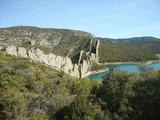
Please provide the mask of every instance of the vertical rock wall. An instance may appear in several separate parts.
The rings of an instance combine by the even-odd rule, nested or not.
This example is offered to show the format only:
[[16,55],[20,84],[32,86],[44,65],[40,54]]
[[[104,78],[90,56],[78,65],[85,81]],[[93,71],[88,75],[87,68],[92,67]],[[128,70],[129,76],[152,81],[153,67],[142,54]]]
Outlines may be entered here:
[[[90,72],[90,68],[91,68],[93,62],[98,63],[99,61],[99,56],[98,52],[100,41],[94,38],[94,35],[91,39],[89,49],[90,50],[86,52],[82,51],[81,50],[78,63],[79,73],[79,77],[82,78],[86,76],[88,72],[89,73]],[[86,58],[82,58],[83,55],[87,57]],[[94,53],[92,50],[93,48],[93,50],[95,49]]]
[[100,40],[97,40],[96,51],[96,63],[99,63],[99,50]]

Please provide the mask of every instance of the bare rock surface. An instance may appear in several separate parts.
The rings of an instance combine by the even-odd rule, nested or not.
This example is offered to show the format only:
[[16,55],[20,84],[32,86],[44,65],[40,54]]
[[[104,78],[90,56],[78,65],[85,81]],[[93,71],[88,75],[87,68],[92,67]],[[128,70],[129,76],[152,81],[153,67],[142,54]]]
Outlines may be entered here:
[[21,47],[19,47],[18,50],[18,56],[28,58],[28,56],[25,48]]
[[18,49],[14,46],[13,45],[6,48],[6,54],[22,57],[28,58],[32,60],[33,61],[37,61],[44,64],[48,65],[57,70],[63,71],[68,74],[75,77],[82,78],[90,71],[91,63],[92,61],[96,62],[96,54],[92,53],[90,54],[92,55],[88,57],[91,59],[85,60],[80,60],[82,59],[81,57],[83,53],[84,55],[84,51],[82,51],[80,56],[78,64],[73,64],[71,59],[68,57],[57,56],[57,55],[51,53],[47,54],[44,54],[43,51],[37,48],[31,48],[31,49],[27,51],[26,49],[22,47],[18,47]]
[[12,45],[12,46],[7,47],[6,50],[6,54],[17,56],[17,48],[16,47]]

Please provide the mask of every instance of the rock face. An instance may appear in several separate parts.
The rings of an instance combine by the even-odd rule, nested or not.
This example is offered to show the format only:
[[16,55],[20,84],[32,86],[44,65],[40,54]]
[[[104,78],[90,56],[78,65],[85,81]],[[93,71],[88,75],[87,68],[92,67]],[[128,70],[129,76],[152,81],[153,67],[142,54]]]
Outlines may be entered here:
[[[79,57],[79,61],[78,64],[73,64],[70,58],[68,57],[64,57],[58,56],[54,54],[50,53],[48,54],[44,54],[43,51],[37,48],[31,48],[30,50],[26,51],[26,49],[22,47],[18,47],[18,49],[14,46],[13,45],[6,48],[6,54],[22,57],[28,58],[34,61],[39,61],[37,62],[43,63],[50,66],[55,69],[57,70],[61,70],[72,76],[80,78],[82,78],[90,71],[91,63],[92,62],[96,62],[96,54],[94,53],[86,53],[83,51],[81,51],[81,53]],[[83,54],[86,54],[87,56],[86,60],[82,59]],[[87,54],[91,54],[91,56],[89,55]]]
[[80,77],[83,78],[85,75],[86,74],[89,72],[89,69],[91,66],[90,62],[86,60],[83,60],[83,64],[79,65],[82,67],[80,67],[81,75]]
[[98,39],[96,49],[96,57],[95,60],[96,58],[96,63],[99,63],[99,49],[100,41]]
[[25,48],[21,47],[19,47],[18,50],[18,56],[28,58],[27,53]]
[[[74,30],[60,29],[46,28],[42,28],[27,26],[15,26],[17,27],[4,28],[0,29],[0,45],[8,46],[12,45],[17,46],[21,46],[25,47],[26,45],[35,46],[39,46],[49,49],[56,52],[54,53],[58,55],[60,54],[64,56],[70,55],[71,56],[80,50],[81,52],[83,46],[87,45],[91,38],[92,38],[92,34],[87,32],[80,31]],[[56,53],[57,51],[61,51],[57,53]],[[83,44],[83,45],[81,44],[82,42]]]
[[[6,49],[6,54],[22,57],[28,58],[33,61],[37,61],[44,64],[48,65],[57,70],[61,70],[73,76],[80,78],[84,77],[90,70],[91,66],[93,62],[98,63],[99,61],[98,51],[99,47],[99,40],[95,38],[95,36],[90,33],[85,32],[81,31],[72,30],[56,29],[39,28],[35,27],[19,26],[20,27],[16,27],[6,28],[0,29],[0,46],[8,46]],[[49,54],[44,54],[44,52],[46,52]],[[16,46],[22,46],[20,47],[14,47]]]
[[30,43],[31,46],[33,46],[37,43],[36,42],[35,40],[31,40]]
[[6,48],[6,54],[17,56],[17,48],[14,46],[10,46]]
[[43,53],[44,52],[37,48],[36,49],[32,48],[27,52],[25,48],[21,47],[20,46],[17,51],[17,48],[13,46],[8,46],[6,50],[6,54],[22,57],[28,58],[34,61],[39,61],[37,62],[43,63],[50,66],[55,69],[57,70],[61,70],[72,76],[77,77],[79,77],[79,74],[78,65],[76,64],[73,65],[71,59],[67,57],[65,57],[57,56],[51,53],[47,55]]

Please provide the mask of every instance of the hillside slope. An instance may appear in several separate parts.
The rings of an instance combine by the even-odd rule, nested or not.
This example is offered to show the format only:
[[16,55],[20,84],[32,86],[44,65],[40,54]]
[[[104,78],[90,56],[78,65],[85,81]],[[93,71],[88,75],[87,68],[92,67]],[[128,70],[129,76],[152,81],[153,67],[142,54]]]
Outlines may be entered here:
[[136,37],[138,38],[120,39],[116,39],[102,38],[98,38],[102,41],[102,45],[101,43],[99,49],[100,62],[117,62],[122,61],[120,62],[127,61],[143,61],[152,60],[156,60],[159,58],[155,55],[160,53],[160,39],[152,37]]
[[36,27],[24,26],[15,26],[17,27],[13,27],[0,29],[0,44],[3,45],[11,45],[28,47],[31,45],[44,49],[46,52],[50,50],[55,54],[57,55],[73,57],[80,53],[81,50],[85,50],[86,51],[89,49],[90,41],[93,37],[94,36],[90,33],[85,32],[81,31],[72,30],[62,29],[41,28]]
[[49,117],[53,117],[53,116],[57,111],[73,102],[77,94],[76,92],[80,84],[79,84],[81,80],[83,81],[83,79],[79,80],[79,79],[72,77],[62,72],[57,71],[36,62],[30,62],[28,59],[24,58],[18,58],[14,56],[4,55],[0,53],[0,119],[3,120],[9,120],[13,119],[18,120],[29,120],[27,119],[36,120],[49,120]]
[[160,39],[158,38],[153,37],[149,36],[144,36],[146,37],[138,37],[126,38],[116,39],[108,38],[104,38],[96,37],[99,39],[103,41],[112,41],[125,42],[152,42],[159,41],[160,43]]
[[88,74],[90,72],[92,65],[93,62],[98,63],[99,61],[98,49],[99,47],[99,40],[94,37],[91,33],[80,31],[73,30],[59,29],[41,28],[25,26],[16,26],[18,27],[13,27],[0,29],[0,46],[2,46],[3,50],[6,54],[13,55],[21,57],[25,57],[30,59],[34,61],[37,61],[41,63],[44,63],[51,66],[57,70],[61,70],[69,74],[70,75],[75,76],[81,78]]
[[57,71],[36,62],[32,62],[25,58],[18,57],[6,55],[0,53],[0,120],[118,120],[141,120],[141,118],[145,118],[145,120],[152,120],[150,119],[159,120],[160,107],[159,103],[160,97],[160,71],[150,71],[144,70],[141,74],[133,73],[129,74],[124,71],[110,72],[103,76],[103,81],[91,81],[87,78],[79,79],[72,77],[68,75],[63,72]]

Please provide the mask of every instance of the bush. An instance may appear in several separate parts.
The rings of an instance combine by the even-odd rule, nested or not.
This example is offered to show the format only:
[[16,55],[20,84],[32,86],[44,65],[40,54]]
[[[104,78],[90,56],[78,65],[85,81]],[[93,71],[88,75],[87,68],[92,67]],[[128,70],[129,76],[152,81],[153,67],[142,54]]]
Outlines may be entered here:
[[100,65],[94,62],[92,64],[91,71],[95,71],[104,69],[107,68],[103,65]]

